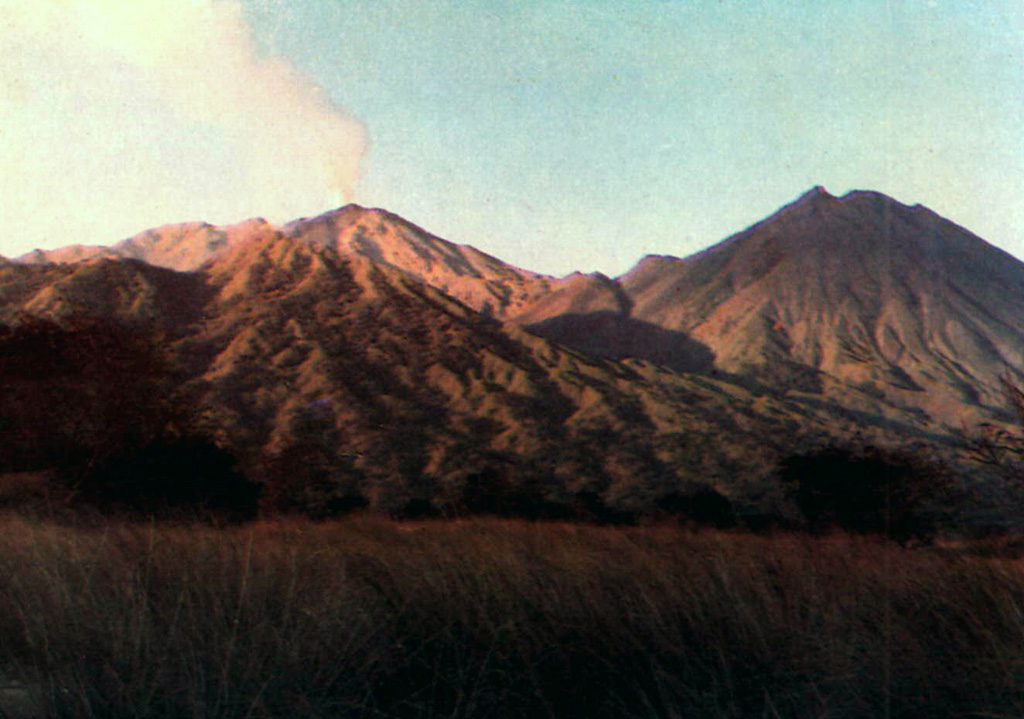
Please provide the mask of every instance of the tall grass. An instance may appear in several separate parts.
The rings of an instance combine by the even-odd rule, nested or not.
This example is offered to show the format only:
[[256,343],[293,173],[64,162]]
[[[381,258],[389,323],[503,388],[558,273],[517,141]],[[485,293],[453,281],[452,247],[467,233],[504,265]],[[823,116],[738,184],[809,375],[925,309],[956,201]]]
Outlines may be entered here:
[[661,528],[608,528],[479,520],[411,525],[364,519],[327,524],[266,524],[224,530],[181,526],[114,526],[75,529],[9,517],[0,522],[0,672],[25,681],[43,714],[61,717],[904,717],[1020,716],[1024,711],[1024,566],[1009,560],[970,558],[849,537],[762,537]]

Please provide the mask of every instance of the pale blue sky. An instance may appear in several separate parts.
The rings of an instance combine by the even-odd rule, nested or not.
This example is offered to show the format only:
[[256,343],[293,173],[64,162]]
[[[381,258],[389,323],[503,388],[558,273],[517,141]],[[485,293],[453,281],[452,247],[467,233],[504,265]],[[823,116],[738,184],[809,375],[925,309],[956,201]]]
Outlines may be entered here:
[[[817,183],[838,195],[852,189],[877,189],[908,203],[923,203],[1019,256],[1024,254],[1024,7],[1022,0],[797,1],[545,0],[371,0],[244,0],[241,7],[214,2],[219,32],[205,39],[206,47],[224,37],[255,57],[247,62],[182,46],[198,70],[181,78],[165,69],[180,53],[153,58],[135,46],[96,62],[106,75],[80,103],[86,128],[73,146],[46,136],[44,110],[36,108],[32,138],[42,147],[53,142],[44,162],[69,152],[80,158],[96,147],[89,162],[64,157],[51,172],[68,173],[78,185],[61,193],[61,212],[41,210],[83,229],[84,238],[61,237],[60,224],[35,238],[52,246],[83,239],[108,243],[145,226],[197,218],[226,223],[251,215],[314,214],[342,201],[339,196],[303,179],[319,161],[306,138],[334,132],[333,155],[357,153],[345,127],[321,116],[342,108],[365,128],[369,150],[354,159],[363,169],[351,199],[395,212],[450,240],[467,243],[528,269],[555,274],[579,270],[621,274],[645,253],[686,255],[753,223]],[[19,211],[0,204],[0,253],[14,255],[26,206],[54,190],[43,178],[20,190]],[[214,107],[213,120],[197,120],[211,100],[191,101],[188,88],[209,83],[209,97],[233,97],[232,83],[261,87],[244,97],[245,114]],[[290,80],[321,88],[312,100],[286,89]],[[212,0],[186,0],[199,26]],[[87,56],[111,39],[106,29],[79,54]],[[156,63],[165,84],[155,95],[148,74]],[[67,106],[79,93],[63,87],[53,91]],[[139,227],[102,221],[120,211]],[[291,112],[281,100],[292,98],[307,110]],[[96,108],[115,97],[117,111]],[[91,219],[72,222],[77,207]],[[262,158],[240,162],[239,152]],[[39,154],[28,149],[25,167]],[[117,139],[119,153],[103,146]]]

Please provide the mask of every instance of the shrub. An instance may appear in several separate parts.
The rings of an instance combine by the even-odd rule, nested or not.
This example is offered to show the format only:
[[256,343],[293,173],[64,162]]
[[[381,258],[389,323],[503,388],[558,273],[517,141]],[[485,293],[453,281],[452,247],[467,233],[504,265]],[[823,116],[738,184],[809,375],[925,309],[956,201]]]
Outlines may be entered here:
[[302,442],[288,447],[268,460],[262,468],[261,476],[264,482],[264,492],[261,502],[262,509],[273,513],[300,514],[316,520],[340,516],[367,505],[367,500],[361,492],[362,475],[351,463],[334,452],[327,452],[322,444]]
[[237,519],[247,519],[255,515],[261,485],[247,479],[238,468],[235,457],[205,436],[162,436],[142,446],[127,449],[108,458],[85,473],[77,482],[78,500],[100,510],[160,515],[196,512]]
[[778,472],[778,479],[788,488],[810,529],[819,531],[834,527],[865,534],[882,534],[901,541],[932,537],[937,532],[940,509],[952,495],[952,482],[943,469],[912,453],[870,447],[854,448],[832,446],[789,457],[782,462]]
[[505,473],[493,467],[486,466],[466,476],[462,491],[461,503],[465,512],[469,514],[489,514],[499,516],[510,516],[516,513],[519,502],[514,490]]
[[158,334],[103,322],[80,319],[59,323],[27,316],[15,324],[0,327],[0,471],[15,472],[79,466],[97,462],[104,456],[119,452],[130,443],[141,443],[159,434],[168,425],[184,426],[188,413],[174,390],[181,382],[167,354],[165,340]]
[[352,455],[340,450],[345,444],[336,424],[331,399],[326,397],[314,401],[298,409],[290,418],[282,448],[259,464],[255,469],[264,485],[260,508],[271,513],[299,514],[318,520],[340,516],[367,505],[368,501],[362,492],[365,475],[355,467]]
[[605,496],[598,492],[591,490],[581,490],[575,492],[570,496],[567,508],[567,518],[600,525],[631,525],[636,523],[638,518],[636,513],[627,509],[617,506],[607,500]]
[[659,512],[698,524],[712,526],[718,528],[727,528],[735,526],[737,522],[736,514],[730,500],[719,491],[707,485],[688,492],[672,492],[663,496],[656,501]]
[[569,508],[560,504],[547,496],[548,483],[542,474],[529,467],[517,467],[487,465],[467,475],[461,488],[460,511],[468,515],[486,515],[534,520],[541,519],[565,518],[570,515]]

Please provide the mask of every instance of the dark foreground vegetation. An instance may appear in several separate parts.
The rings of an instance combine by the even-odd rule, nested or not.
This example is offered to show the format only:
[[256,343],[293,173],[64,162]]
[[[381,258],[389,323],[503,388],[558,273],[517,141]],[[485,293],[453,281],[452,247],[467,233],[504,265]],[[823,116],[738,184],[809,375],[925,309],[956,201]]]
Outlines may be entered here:
[[623,528],[485,520],[401,524],[365,517],[333,522],[243,525],[219,530],[205,526],[122,524],[75,528],[9,517],[0,530],[0,664],[7,680],[21,679],[27,690],[0,692],[5,709],[57,717],[927,717],[1019,717],[1024,711],[1024,569],[1019,560],[987,558],[942,548],[902,549],[895,543],[856,536],[752,535],[709,530],[695,534],[675,527]]

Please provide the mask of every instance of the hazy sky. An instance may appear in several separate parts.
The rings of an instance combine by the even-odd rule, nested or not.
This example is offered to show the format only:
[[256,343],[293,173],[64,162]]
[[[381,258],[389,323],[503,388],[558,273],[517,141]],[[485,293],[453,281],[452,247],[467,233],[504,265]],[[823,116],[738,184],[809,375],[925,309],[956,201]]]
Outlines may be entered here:
[[0,0],[0,255],[78,242],[107,244],[158,224],[201,219],[224,224],[260,214],[275,222],[315,214],[349,200],[387,208],[450,240],[468,243],[520,266],[557,275],[577,269],[620,274],[645,253],[687,255],[747,226],[818,183],[837,195],[852,189],[877,189],[909,204],[921,202],[1019,256],[1024,256],[1024,6],[1023,0],[505,0]]

